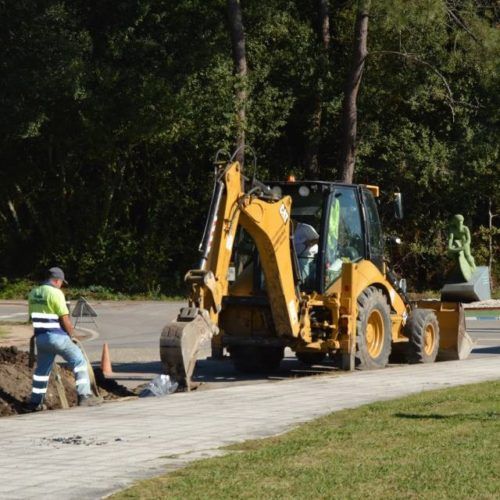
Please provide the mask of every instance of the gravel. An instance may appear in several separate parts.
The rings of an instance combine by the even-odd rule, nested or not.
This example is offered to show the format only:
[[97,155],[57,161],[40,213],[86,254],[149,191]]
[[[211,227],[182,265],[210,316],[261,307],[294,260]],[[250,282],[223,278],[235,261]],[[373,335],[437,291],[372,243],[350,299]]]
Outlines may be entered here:
[[490,300],[478,301],[480,302],[475,302],[464,304],[463,305],[465,309],[496,309],[496,308],[500,309],[500,299],[488,299]]

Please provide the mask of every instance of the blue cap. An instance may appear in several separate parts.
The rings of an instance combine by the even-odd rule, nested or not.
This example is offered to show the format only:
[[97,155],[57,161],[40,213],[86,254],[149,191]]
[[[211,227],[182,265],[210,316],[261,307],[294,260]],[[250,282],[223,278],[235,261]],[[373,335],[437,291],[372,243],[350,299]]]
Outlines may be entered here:
[[65,279],[65,275],[62,269],[58,267],[53,267],[48,270],[48,278],[51,279],[59,279],[63,281],[63,282],[67,284],[67,282]]

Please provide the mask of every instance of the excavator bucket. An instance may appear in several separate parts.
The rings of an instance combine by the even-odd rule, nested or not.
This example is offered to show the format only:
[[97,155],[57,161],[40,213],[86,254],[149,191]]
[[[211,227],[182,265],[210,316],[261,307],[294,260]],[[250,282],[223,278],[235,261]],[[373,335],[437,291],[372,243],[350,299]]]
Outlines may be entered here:
[[212,323],[207,312],[196,308],[182,308],[177,320],[164,327],[160,339],[160,354],[163,370],[167,374],[179,383],[179,388],[185,388],[189,391],[191,388],[191,379],[195,366],[199,350],[202,343],[211,339],[212,335],[218,331],[217,327]]
[[418,308],[433,309],[438,319],[440,334],[440,342],[438,356],[438,361],[458,360],[462,360],[467,358],[473,349],[474,343],[466,331],[465,316],[462,304],[458,302],[452,302],[430,301],[418,301]]

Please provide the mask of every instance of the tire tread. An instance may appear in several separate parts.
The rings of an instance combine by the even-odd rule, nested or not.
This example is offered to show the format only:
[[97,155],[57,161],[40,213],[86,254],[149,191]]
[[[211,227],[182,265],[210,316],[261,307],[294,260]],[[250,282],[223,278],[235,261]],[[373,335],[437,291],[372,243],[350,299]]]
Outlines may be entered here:
[[[439,347],[439,325],[434,311],[426,309],[414,309],[411,314],[405,326],[405,334],[409,339],[407,353],[407,360],[410,364],[427,363],[434,362],[437,356]],[[436,340],[436,344],[431,355],[426,355],[424,348],[424,332],[426,327],[429,322],[433,323],[435,330]]]
[[[362,370],[383,368],[387,365],[391,351],[391,341],[392,343],[390,312],[390,308],[386,297],[381,290],[373,286],[371,286],[362,291],[358,298],[358,315],[356,327],[356,351],[355,358],[356,368]],[[366,322],[370,312],[376,306],[382,314],[384,319],[385,335],[382,351],[376,360],[371,358],[364,348],[365,344],[364,333],[366,329]]]

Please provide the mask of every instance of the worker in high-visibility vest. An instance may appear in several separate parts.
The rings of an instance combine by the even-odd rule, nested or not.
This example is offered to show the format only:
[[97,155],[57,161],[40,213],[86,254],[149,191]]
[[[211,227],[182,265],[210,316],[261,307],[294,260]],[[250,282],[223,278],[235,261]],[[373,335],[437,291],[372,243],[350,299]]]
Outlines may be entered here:
[[37,362],[33,377],[32,391],[28,410],[37,411],[45,409],[43,402],[46,393],[55,356],[59,355],[65,359],[75,374],[76,388],[78,395],[78,405],[83,406],[94,406],[101,403],[102,399],[94,396],[91,391],[89,375],[86,360],[81,350],[72,340],[74,329],[69,317],[69,313],[61,286],[66,283],[64,272],[58,267],[53,267],[48,270],[46,281],[32,290],[29,295],[29,314],[33,325],[37,351]]

